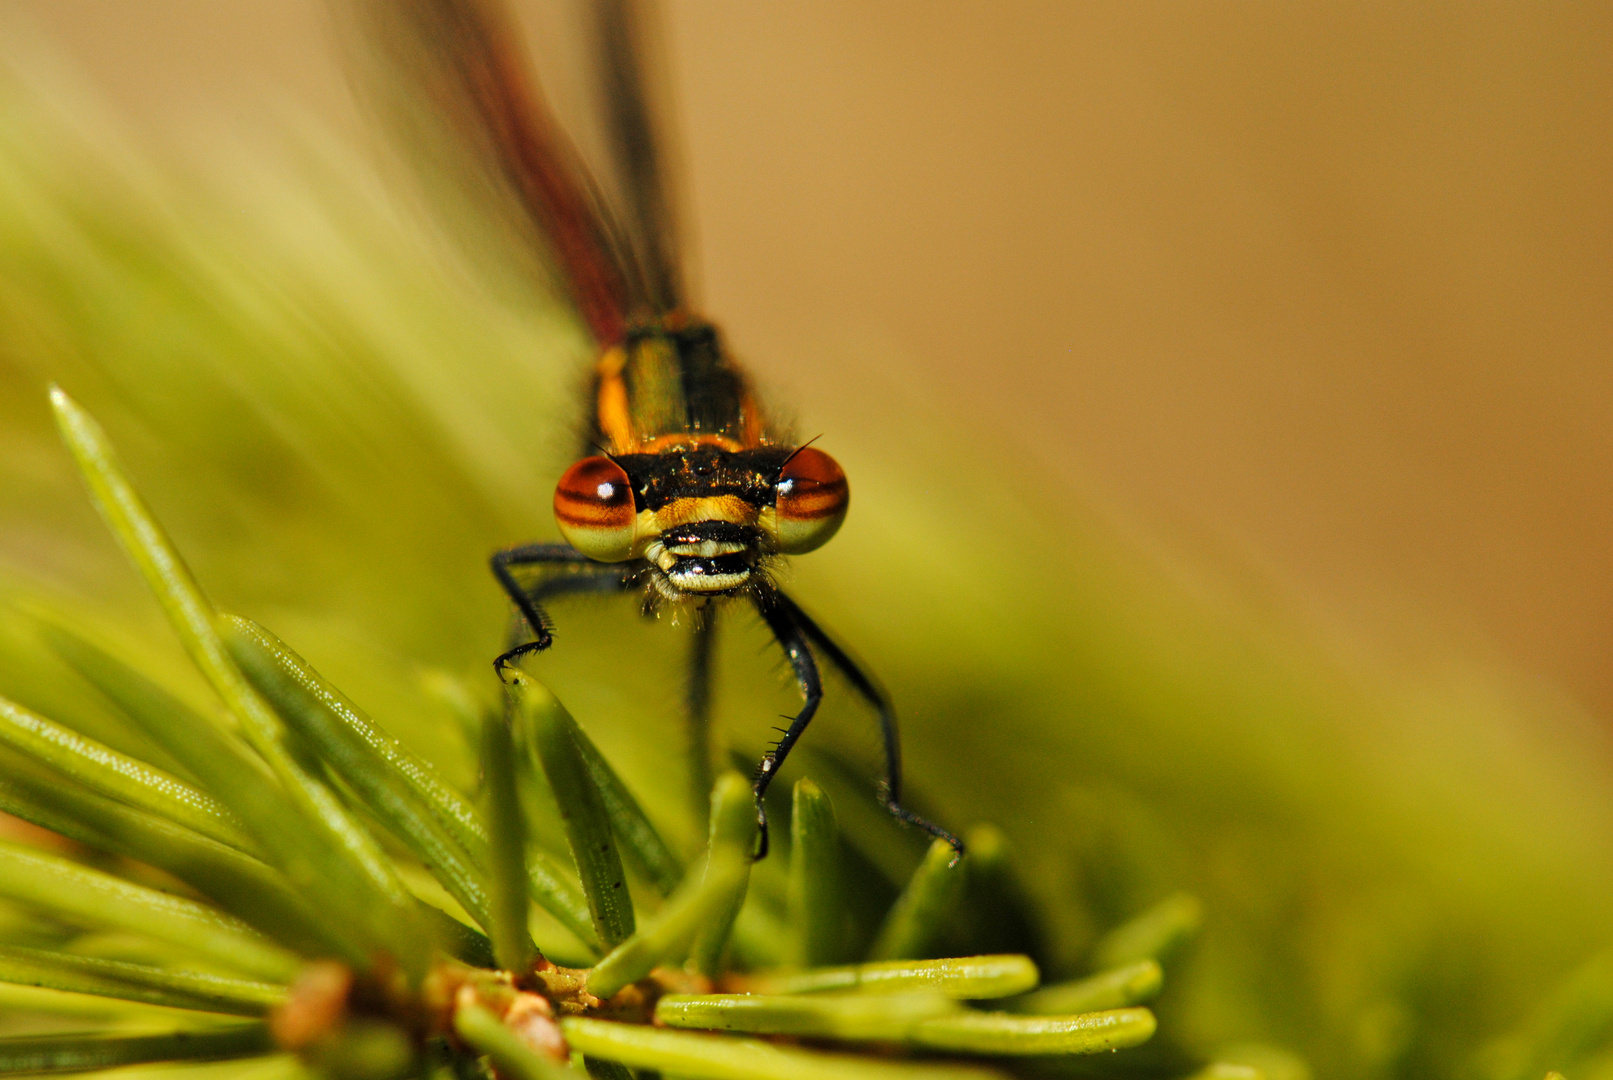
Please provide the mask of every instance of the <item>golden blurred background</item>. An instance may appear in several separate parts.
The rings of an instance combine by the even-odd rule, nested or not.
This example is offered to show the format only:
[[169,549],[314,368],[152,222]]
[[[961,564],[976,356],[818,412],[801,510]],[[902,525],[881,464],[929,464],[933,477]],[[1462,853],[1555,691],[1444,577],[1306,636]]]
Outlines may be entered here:
[[[800,594],[866,653],[902,703],[913,789],[962,823],[996,820],[1019,847],[1052,920],[1049,962],[1074,971],[1095,931],[1180,887],[1198,892],[1211,916],[1199,958],[1161,1014],[1198,1044],[1254,1037],[1296,1046],[1340,1076],[1464,1075],[1469,1056],[1613,940],[1613,670],[1603,657],[1613,630],[1613,304],[1609,292],[1613,12],[1604,5],[668,3],[662,12],[690,238],[705,307],[762,379],[848,467],[859,502],[837,542],[799,564]],[[103,419],[200,576],[224,603],[263,617],[410,741],[456,756],[401,670],[421,661],[485,675],[500,602],[481,562],[494,545],[540,536],[564,435],[556,391],[579,340],[477,283],[340,148],[374,134],[354,98],[325,0],[16,0],[0,9],[13,57],[56,54],[72,69],[0,100],[0,254],[5,440],[1,570],[126,617],[137,586],[84,506],[44,416],[43,382],[58,377]],[[575,646],[545,673],[636,782],[655,782],[676,750],[676,638],[565,615]],[[736,633],[724,677],[738,747],[754,749],[765,643]],[[833,702],[813,730],[820,743],[871,751],[863,716],[836,719]],[[46,712],[56,687],[14,663],[0,685]],[[77,78],[113,113],[97,123],[51,95]],[[539,50],[551,11],[517,5]],[[1593,996],[1613,1019],[1613,961]],[[76,144],[124,136],[102,162]],[[620,688],[624,642],[641,700]]]
[[[1606,4],[670,3],[663,14],[695,247],[706,304],[750,363],[810,417],[817,401],[921,379],[942,408],[972,413],[980,440],[1010,446],[1052,504],[1075,492],[1233,569],[1253,565],[1296,601],[1404,657],[1440,641],[1507,664],[1608,718],[1613,710],[1613,272],[1613,11]],[[13,0],[137,128],[182,150],[272,124],[288,108],[340,126],[360,124],[319,0]],[[1012,545],[1011,528],[968,521],[955,542]],[[927,491],[944,499],[946,477],[924,477]],[[848,370],[873,352],[884,371]]]

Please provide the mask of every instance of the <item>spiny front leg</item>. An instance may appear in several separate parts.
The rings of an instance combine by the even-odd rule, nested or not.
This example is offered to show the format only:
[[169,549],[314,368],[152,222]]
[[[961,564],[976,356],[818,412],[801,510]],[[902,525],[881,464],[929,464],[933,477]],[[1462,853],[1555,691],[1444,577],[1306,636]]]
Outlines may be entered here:
[[805,637],[790,608],[776,603],[776,595],[757,595],[755,601],[758,610],[784,651],[805,700],[803,708],[793,719],[781,737],[760,761],[753,782],[759,832],[759,843],[755,859],[765,858],[769,847],[765,794],[793,747],[816,713],[822,698],[822,687],[818,666]]
[[[628,586],[627,576],[622,567],[595,563],[565,544],[529,544],[497,552],[490,559],[493,574],[516,607],[533,635],[533,640],[513,645],[494,660],[495,671],[503,680],[510,665],[527,654],[547,649],[553,642],[551,626],[543,604],[550,598],[571,593],[620,591]],[[516,580],[512,567],[537,566],[566,570],[528,588]]]
[[891,815],[948,843],[959,856],[964,855],[964,844],[953,833],[901,806],[902,761],[899,734],[895,712],[888,695],[873,676],[862,666],[787,595],[777,592],[774,602],[787,612],[792,623],[848,681],[854,690],[872,706],[878,715],[884,747],[885,774],[880,787],[881,801]]

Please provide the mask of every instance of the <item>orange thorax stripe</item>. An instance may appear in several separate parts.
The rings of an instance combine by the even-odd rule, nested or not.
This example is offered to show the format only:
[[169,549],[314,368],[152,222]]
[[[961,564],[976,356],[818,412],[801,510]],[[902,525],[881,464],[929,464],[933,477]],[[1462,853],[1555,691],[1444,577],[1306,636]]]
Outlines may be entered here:
[[629,362],[627,347],[618,344],[606,350],[597,361],[596,421],[613,454],[652,453],[668,449],[713,446],[732,451],[763,446],[765,439],[761,410],[747,388],[739,401],[738,415],[728,429],[732,434],[688,430],[677,356],[667,340],[651,337],[635,343],[637,379],[644,383],[630,392],[626,369]]

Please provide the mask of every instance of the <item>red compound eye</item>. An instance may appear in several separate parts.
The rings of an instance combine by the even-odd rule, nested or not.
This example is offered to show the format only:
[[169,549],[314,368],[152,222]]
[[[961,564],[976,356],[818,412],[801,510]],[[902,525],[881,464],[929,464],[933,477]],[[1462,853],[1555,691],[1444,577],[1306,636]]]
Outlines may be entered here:
[[634,542],[636,514],[629,478],[623,469],[608,457],[596,456],[581,460],[569,468],[559,481],[554,495],[554,512],[562,535],[575,549],[592,559],[603,562],[621,562],[631,557]]
[[795,554],[811,551],[827,542],[840,527],[849,506],[849,487],[844,472],[829,454],[811,447],[806,447],[797,452],[783,467],[776,488],[776,540],[780,552]]

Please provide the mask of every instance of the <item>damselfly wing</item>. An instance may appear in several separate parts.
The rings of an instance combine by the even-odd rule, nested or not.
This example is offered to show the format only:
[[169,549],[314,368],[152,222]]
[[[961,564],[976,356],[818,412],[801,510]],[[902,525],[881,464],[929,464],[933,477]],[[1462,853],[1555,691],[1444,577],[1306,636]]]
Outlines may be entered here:
[[756,767],[753,784],[760,830],[759,858],[768,850],[764,794],[818,709],[823,694],[819,660],[834,667],[879,716],[886,760],[880,796],[889,813],[962,849],[954,835],[902,807],[900,746],[894,709],[877,681],[778,585],[774,573],[783,558],[812,551],[834,537],[850,505],[845,472],[822,447],[799,444],[769,420],[745,372],[728,353],[717,327],[688,308],[664,154],[650,102],[641,5],[626,0],[588,3],[604,157],[591,176],[528,78],[508,14],[489,0],[374,0],[369,12],[392,45],[403,43],[428,99],[512,195],[524,228],[545,248],[560,285],[598,348],[588,394],[585,447],[554,488],[554,513],[564,544],[534,543],[498,552],[491,559],[493,573],[521,616],[520,638],[493,662],[502,677],[519,658],[549,649],[555,640],[548,609],[554,600],[584,592],[634,595],[650,610],[675,606],[688,613],[695,627],[688,683],[692,730],[706,729],[714,621],[726,604],[752,605],[783,651],[805,703]]

